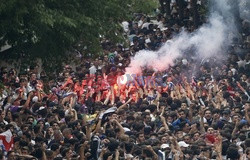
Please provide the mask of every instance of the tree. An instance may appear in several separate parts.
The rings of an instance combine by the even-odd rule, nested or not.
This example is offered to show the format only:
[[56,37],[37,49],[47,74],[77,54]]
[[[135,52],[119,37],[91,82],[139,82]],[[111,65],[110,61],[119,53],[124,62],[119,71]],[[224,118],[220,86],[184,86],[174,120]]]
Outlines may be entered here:
[[162,14],[165,14],[165,12],[167,16],[170,16],[171,15],[170,4],[171,0],[159,0],[161,11]]
[[193,17],[194,27],[197,28],[198,28],[199,24],[199,16],[197,4],[197,0],[191,0],[191,10]]
[[102,0],[98,1],[92,0],[22,0],[9,0],[0,2],[0,45],[1,47],[7,44],[11,46],[11,48],[1,53],[1,57],[6,59],[13,58],[20,58],[29,59],[42,58],[44,62],[50,65],[55,65],[52,62],[56,60],[58,64],[68,58],[64,53],[77,45],[78,47],[87,48],[87,52],[97,53],[101,49],[100,42],[100,36],[116,41],[122,41],[122,31],[119,23],[124,19],[128,19],[134,11],[147,12],[156,6],[149,5],[151,1],[148,0],[140,4],[135,0]]
[[179,18],[182,22],[183,18],[184,10],[184,5],[185,1],[183,0],[177,0],[176,3],[177,1],[178,9]]

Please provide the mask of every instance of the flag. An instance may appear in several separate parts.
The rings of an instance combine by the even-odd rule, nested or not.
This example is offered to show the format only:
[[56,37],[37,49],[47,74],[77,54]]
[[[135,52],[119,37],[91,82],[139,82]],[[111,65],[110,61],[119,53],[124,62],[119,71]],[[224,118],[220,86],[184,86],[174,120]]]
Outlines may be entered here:
[[115,60],[115,54],[113,53],[109,53],[108,58],[109,62],[113,64]]
[[13,146],[14,142],[13,140],[13,136],[10,130],[8,130],[0,134],[0,147],[1,145],[4,146],[5,151],[7,152],[11,150]]

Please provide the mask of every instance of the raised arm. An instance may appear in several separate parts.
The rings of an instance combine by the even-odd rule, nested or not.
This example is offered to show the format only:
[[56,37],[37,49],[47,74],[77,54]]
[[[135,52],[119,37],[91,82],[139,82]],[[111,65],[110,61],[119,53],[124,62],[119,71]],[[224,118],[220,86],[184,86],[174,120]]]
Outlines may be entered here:
[[104,105],[107,105],[110,99],[111,91],[109,91],[106,98],[104,102]]
[[124,108],[128,106],[127,105],[131,102],[132,98],[129,99],[129,100],[118,108],[117,112],[120,112],[118,111]]

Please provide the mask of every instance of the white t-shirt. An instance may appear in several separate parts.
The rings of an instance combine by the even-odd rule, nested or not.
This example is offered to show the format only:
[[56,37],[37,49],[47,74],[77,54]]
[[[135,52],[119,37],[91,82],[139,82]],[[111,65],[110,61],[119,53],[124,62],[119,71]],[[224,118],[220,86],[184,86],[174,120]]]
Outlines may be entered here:
[[97,69],[94,65],[93,66],[89,68],[90,73],[91,75],[96,73]]

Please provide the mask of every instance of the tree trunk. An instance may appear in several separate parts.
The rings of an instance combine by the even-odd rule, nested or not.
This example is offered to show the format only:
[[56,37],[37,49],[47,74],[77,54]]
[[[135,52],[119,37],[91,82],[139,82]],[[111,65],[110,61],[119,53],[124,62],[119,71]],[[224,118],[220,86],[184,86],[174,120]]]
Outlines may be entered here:
[[165,0],[165,4],[166,16],[171,16],[171,12],[170,5],[171,0]]
[[159,0],[161,13],[164,14],[165,13],[164,0]]
[[194,27],[197,28],[198,28],[199,24],[199,17],[197,5],[197,0],[191,0],[191,10],[193,17]]
[[184,0],[177,0],[177,4],[179,9],[178,10],[179,18],[182,22],[183,19],[184,11]]
[[166,12],[166,16],[170,16],[171,15],[170,4],[171,0],[159,0],[160,6],[161,6],[160,9],[162,14],[165,14]]

